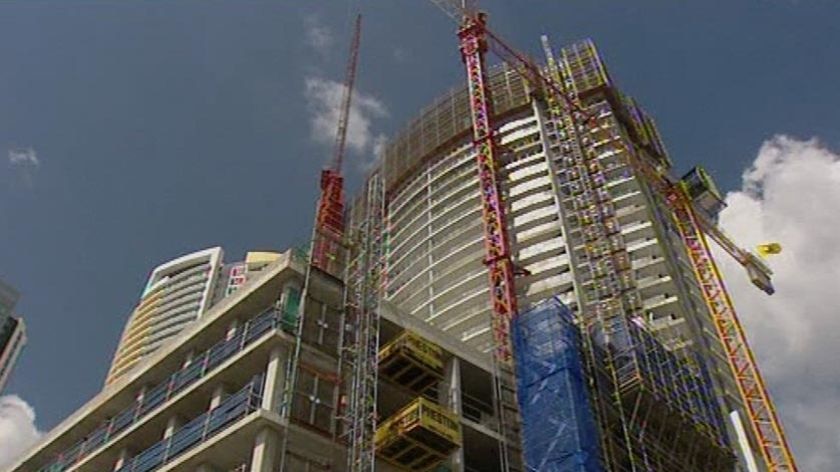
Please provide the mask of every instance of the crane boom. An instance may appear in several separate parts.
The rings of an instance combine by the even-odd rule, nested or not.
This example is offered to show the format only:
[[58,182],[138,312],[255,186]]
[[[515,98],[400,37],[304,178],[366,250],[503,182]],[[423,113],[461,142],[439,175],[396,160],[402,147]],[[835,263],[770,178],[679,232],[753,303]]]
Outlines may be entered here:
[[728,362],[758,442],[760,451],[769,471],[779,471],[796,472],[796,466],[776,412],[733,305],[713,258],[706,239],[686,194],[674,187],[666,196],[673,213],[675,223],[686,248],[693,269],[713,319],[718,336],[724,348]]
[[[769,294],[773,293],[769,268],[750,253],[738,247],[713,223],[696,212],[686,189],[648,159],[639,156],[625,145],[627,162],[668,204],[699,283],[745,407],[764,462],[771,472],[798,471],[773,405],[731,301],[709,250],[706,235],[711,237],[746,269],[753,283]],[[506,334],[505,327],[516,312],[513,272],[505,229],[504,210],[498,203],[499,187],[495,175],[494,144],[490,99],[483,68],[484,51],[490,49],[540,91],[561,98],[566,110],[578,124],[594,125],[595,117],[587,113],[576,99],[574,92],[568,93],[523,54],[513,48],[486,27],[485,16],[452,0],[430,0],[449,16],[463,21],[459,33],[462,57],[467,67],[474,140],[481,178],[486,249],[494,308],[493,327],[497,344],[497,359],[501,353],[510,359],[509,340],[500,339]]]
[[341,106],[334,148],[334,154],[331,167],[336,171],[341,172],[345,148],[349,115],[354,88],[360,40],[361,28],[361,16],[360,14],[355,18],[353,38],[351,42],[349,58],[346,68],[344,86],[342,92],[342,97]]

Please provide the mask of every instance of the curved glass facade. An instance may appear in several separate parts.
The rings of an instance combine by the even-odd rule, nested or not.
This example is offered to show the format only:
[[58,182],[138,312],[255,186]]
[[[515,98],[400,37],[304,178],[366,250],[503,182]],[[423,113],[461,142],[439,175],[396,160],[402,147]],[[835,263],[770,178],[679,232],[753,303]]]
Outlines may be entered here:
[[[484,253],[483,230],[478,178],[471,144],[466,139],[421,164],[399,190],[393,192],[389,204],[391,242],[388,263],[389,280],[386,292],[388,298],[410,313],[453,334],[459,339],[482,350],[489,350],[492,342],[490,331],[490,302],[487,271],[483,261]],[[508,182],[505,191],[514,259],[520,269],[529,274],[516,281],[522,304],[560,292],[570,303],[574,303],[568,257],[566,253],[558,205],[552,179],[552,165],[546,154],[542,121],[539,110],[532,104],[506,117],[499,126],[500,144],[507,151],[503,170]]]
[[179,334],[187,325],[201,316],[204,311],[212,305],[216,282],[219,277],[223,254],[222,249],[217,247],[189,254],[163,264],[153,270],[137,306],[126,324],[106,380],[106,385],[111,383],[135,367],[138,363],[156,350],[164,343]]

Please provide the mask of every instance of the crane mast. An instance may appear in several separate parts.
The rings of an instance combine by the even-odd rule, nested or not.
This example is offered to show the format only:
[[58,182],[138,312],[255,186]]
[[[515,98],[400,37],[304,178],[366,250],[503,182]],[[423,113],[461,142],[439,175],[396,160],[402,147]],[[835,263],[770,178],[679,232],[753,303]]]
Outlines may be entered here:
[[473,129],[473,144],[476,157],[481,194],[485,252],[485,263],[488,268],[490,282],[493,314],[492,318],[496,358],[505,363],[510,363],[512,354],[510,343],[510,321],[517,311],[513,263],[512,263],[504,209],[498,179],[497,145],[492,122],[492,107],[484,64],[484,55],[487,49],[484,16],[480,14],[473,17],[467,15],[458,33],[462,58],[466,68]]
[[291,405],[291,393],[294,389],[300,353],[307,290],[312,271],[316,268],[325,273],[344,280],[344,325],[339,362],[339,379],[345,363],[348,373],[342,380],[346,388],[346,402],[338,419],[343,426],[342,435],[347,443],[346,468],[348,472],[372,472],[375,468],[374,438],[377,422],[377,397],[379,326],[378,302],[381,295],[381,277],[385,275],[384,258],[381,252],[385,239],[384,190],[379,179],[373,176],[367,185],[366,221],[356,228],[354,237],[345,237],[345,206],[342,170],[351,105],[356,75],[361,32],[361,15],[356,15],[341,100],[333,156],[328,166],[322,170],[320,183],[321,193],[316,212],[309,266],[307,270],[297,324],[295,349],[287,365],[288,386],[284,395],[284,405]]
[[520,421],[518,415],[512,348],[510,335],[511,321],[517,312],[515,284],[515,269],[512,261],[505,212],[498,175],[499,162],[497,158],[498,150],[493,121],[492,102],[485,69],[485,56],[487,49],[485,14],[465,14],[458,32],[461,56],[466,69],[473,136],[473,145],[478,173],[482,211],[485,253],[484,263],[488,269],[491,303],[491,322],[494,345],[494,379],[493,388],[495,408],[497,412],[501,437],[499,446],[501,471],[523,471],[521,448]]
[[[751,281],[759,288],[769,294],[773,293],[770,269],[754,256],[733,243],[717,226],[694,210],[691,198],[683,185],[626,146],[627,163],[656,192],[665,199],[681,237],[725,353],[765,464],[769,472],[798,471],[780,422],[733,306],[711,254],[706,237],[710,237],[746,269]],[[573,92],[569,94],[524,55],[508,45],[486,27],[486,16],[453,0],[430,0],[450,17],[462,22],[458,32],[461,54],[466,67],[473,127],[473,139],[480,179],[486,255],[485,262],[488,266],[493,307],[492,319],[496,358],[502,365],[509,364],[513,354],[510,349],[509,332],[510,320],[516,313],[516,295],[514,285],[514,272],[497,174],[496,145],[492,123],[492,106],[484,66],[484,55],[489,48],[538,89],[560,99],[577,126],[595,127],[596,119],[585,111]]]

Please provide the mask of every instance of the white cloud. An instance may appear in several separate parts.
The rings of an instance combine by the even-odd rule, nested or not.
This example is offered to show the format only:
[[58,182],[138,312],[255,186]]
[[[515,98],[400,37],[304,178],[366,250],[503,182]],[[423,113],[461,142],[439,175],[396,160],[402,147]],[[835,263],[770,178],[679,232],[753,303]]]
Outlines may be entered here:
[[387,136],[384,134],[378,134],[373,141],[372,152],[374,159],[379,159],[382,155],[388,142]]
[[35,425],[35,414],[33,409],[23,400],[16,395],[0,396],[0,467],[4,467],[13,463],[23,453],[36,443],[41,435]]
[[304,18],[304,26],[306,43],[318,53],[324,56],[328,55],[335,42],[334,36],[332,32],[327,26],[323,25],[318,17],[313,15]]
[[[334,143],[340,113],[342,94],[345,87],[342,83],[317,77],[308,77],[305,82],[305,93],[310,115],[310,125],[313,140],[319,143],[330,145]],[[361,154],[381,152],[385,136],[374,131],[374,120],[388,116],[388,111],[384,103],[375,97],[354,90],[348,121],[347,138],[346,144],[349,149]]]
[[15,188],[19,190],[30,190],[34,188],[34,176],[37,172],[40,166],[40,160],[35,150],[31,148],[12,148],[7,151],[8,165],[11,170],[10,174],[11,178],[8,182],[9,188]]
[[33,148],[16,148],[8,150],[8,159],[10,164],[14,166],[31,167],[38,167],[40,164],[37,154]]
[[798,461],[799,469],[816,472],[838,470],[836,465],[840,459],[840,421],[836,420],[840,407],[840,282],[840,155],[825,148],[815,140],[803,141],[784,136],[777,136],[763,144],[753,164],[743,175],[742,190],[728,193],[726,199],[728,206],[720,215],[721,226],[745,247],[753,247],[762,242],[779,241],[784,251],[768,260],[774,272],[775,295],[767,296],[751,285],[738,264],[723,254],[717,258],[725,275],[736,306],[752,344]]

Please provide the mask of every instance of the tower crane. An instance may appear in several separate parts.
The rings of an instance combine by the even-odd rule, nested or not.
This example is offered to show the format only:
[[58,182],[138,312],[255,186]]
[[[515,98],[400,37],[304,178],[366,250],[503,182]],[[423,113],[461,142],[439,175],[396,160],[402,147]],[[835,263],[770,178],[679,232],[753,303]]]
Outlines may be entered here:
[[[344,426],[343,436],[347,443],[346,470],[352,472],[371,472],[376,468],[374,438],[377,425],[377,394],[379,331],[378,303],[381,285],[379,281],[384,271],[384,259],[380,252],[384,235],[384,201],[380,198],[384,193],[376,178],[371,178],[367,185],[366,214],[367,221],[362,227],[354,228],[356,234],[351,238],[345,238],[343,177],[341,172],[344,155],[350,110],[355,80],[361,33],[361,15],[356,16],[341,102],[333,156],[329,166],[321,174],[321,197],[318,204],[311,266],[344,280],[345,304],[345,330],[347,335],[342,344],[342,362],[347,364],[349,371],[348,395],[342,400],[344,412],[339,417]],[[343,257],[352,245],[354,254],[349,258]]]
[[[378,315],[374,305],[378,298],[377,284],[369,282],[378,280],[376,275],[384,270],[379,265],[382,259],[345,238],[345,206],[342,169],[361,35],[361,14],[356,16],[344,81],[332,159],[327,167],[322,170],[320,182],[321,195],[317,206],[310,258],[297,319],[296,345],[287,368],[287,385],[284,404],[291,405],[291,393],[294,389],[298,362],[310,275],[315,267],[325,273],[344,280],[345,320],[348,336],[341,346],[342,354],[337,378],[341,379],[342,362],[346,362],[350,368],[349,399],[344,406],[345,414],[338,418],[345,424],[345,434],[348,445],[347,471],[372,472],[375,466],[374,446],[373,441],[377,420],[376,403],[378,335]],[[367,239],[377,239],[364,245],[380,247],[381,223],[365,230]],[[347,256],[351,245],[359,252],[351,260]],[[283,455],[288,435],[284,435]],[[383,205],[368,205],[380,209]],[[383,192],[370,192],[378,196]]]
[[333,156],[328,166],[322,170],[320,182],[321,193],[316,214],[316,239],[313,246],[312,264],[322,270],[336,276],[340,276],[340,264],[338,257],[344,233],[344,195],[342,170],[349,115],[355,81],[361,29],[361,15],[357,15],[346,70],[334,147]]
[[[509,364],[512,357],[509,336],[510,321],[517,311],[513,266],[506,228],[505,211],[501,201],[496,158],[497,144],[494,134],[492,106],[485,68],[485,52],[490,50],[525,78],[534,87],[559,99],[576,124],[594,128],[597,119],[583,108],[573,91],[567,91],[524,55],[510,46],[486,26],[486,15],[477,11],[472,3],[465,0],[430,0],[460,25],[458,31],[462,59],[466,67],[473,131],[473,139],[481,189],[485,239],[486,263],[488,267],[493,310],[492,317],[496,360]],[[626,145],[627,163],[670,207],[675,225],[684,244],[746,410],[750,424],[766,467],[771,472],[796,472],[797,468],[776,412],[710,250],[707,237],[711,238],[746,269],[751,281],[759,288],[769,294],[773,293],[770,269],[753,254],[740,248],[718,228],[714,222],[696,209],[685,185]]]

